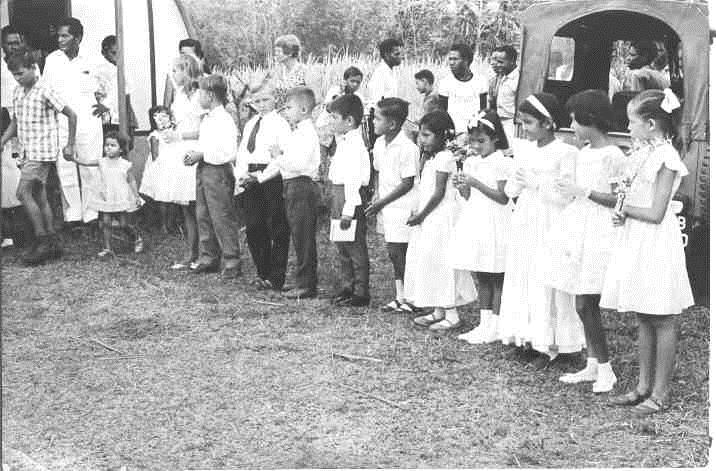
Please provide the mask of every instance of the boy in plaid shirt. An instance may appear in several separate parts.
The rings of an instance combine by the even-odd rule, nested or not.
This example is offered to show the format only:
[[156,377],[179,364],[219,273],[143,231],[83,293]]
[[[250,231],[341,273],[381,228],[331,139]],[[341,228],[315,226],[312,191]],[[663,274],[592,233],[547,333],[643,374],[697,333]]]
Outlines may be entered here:
[[[65,159],[69,160],[73,158],[77,116],[53,90],[40,83],[35,58],[27,51],[22,51],[7,58],[7,66],[19,85],[13,92],[13,111],[12,122],[0,140],[0,149],[12,138],[17,136],[22,148],[22,158],[18,164],[22,170],[16,196],[22,203],[32,223],[37,240],[24,259],[29,264],[38,264],[50,258],[60,257],[61,248],[54,230],[52,212],[47,199],[46,185],[49,172],[61,151]],[[69,134],[66,146],[60,150],[57,116],[59,112],[67,116],[69,125]]]

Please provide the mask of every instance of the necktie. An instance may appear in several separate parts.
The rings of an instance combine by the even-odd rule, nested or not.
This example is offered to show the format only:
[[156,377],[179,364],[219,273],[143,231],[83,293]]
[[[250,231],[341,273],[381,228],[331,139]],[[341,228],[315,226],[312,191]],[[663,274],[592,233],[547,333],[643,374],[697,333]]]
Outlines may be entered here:
[[262,117],[259,117],[256,123],[249,136],[249,139],[247,143],[247,150],[251,153],[255,152],[256,145],[256,141],[257,135],[259,130]]

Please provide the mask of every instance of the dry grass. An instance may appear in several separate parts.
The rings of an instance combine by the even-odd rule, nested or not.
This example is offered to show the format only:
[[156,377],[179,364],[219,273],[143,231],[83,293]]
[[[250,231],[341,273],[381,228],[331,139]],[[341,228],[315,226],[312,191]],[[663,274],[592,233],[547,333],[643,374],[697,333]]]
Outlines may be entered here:
[[[165,270],[182,252],[182,240],[151,234],[151,250],[140,256],[124,254],[110,262],[94,258],[98,246],[83,236],[67,242],[68,254],[59,262],[33,269],[22,267],[14,250],[3,252],[2,283],[2,407],[3,455],[8,462],[23,453],[50,470],[173,470],[190,468],[577,467],[705,467],[708,454],[708,310],[696,307],[683,316],[682,336],[671,411],[652,419],[638,420],[592,396],[588,385],[567,388],[556,381],[562,371],[576,367],[582,360],[568,358],[540,372],[503,345],[469,346],[450,336],[435,336],[411,326],[408,316],[381,314],[376,307],[389,298],[392,284],[386,255],[377,237],[371,236],[373,306],[368,309],[334,308],[324,299],[290,303],[247,287],[253,267],[244,253],[245,278],[234,282],[221,282],[213,275],[196,276]],[[635,323],[632,317],[605,313],[608,337],[616,355],[614,363],[622,391],[634,385],[636,370]],[[332,292],[334,250],[325,239],[325,226],[321,242],[321,296]],[[334,352],[380,359],[376,361],[340,358]],[[466,310],[468,325],[477,322],[476,311]],[[391,405],[355,390],[385,399]]]

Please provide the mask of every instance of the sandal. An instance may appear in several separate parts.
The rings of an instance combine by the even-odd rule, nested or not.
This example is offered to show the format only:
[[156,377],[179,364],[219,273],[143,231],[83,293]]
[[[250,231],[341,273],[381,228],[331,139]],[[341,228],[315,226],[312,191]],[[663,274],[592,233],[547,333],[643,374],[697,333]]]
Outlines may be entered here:
[[387,312],[385,313],[394,312],[402,312],[404,311],[400,308],[402,307],[402,303],[398,300],[397,299],[392,301],[381,307],[381,312]]
[[135,240],[134,249],[134,253],[142,253],[144,249],[144,243],[142,238],[138,238]]
[[114,252],[112,250],[108,249],[103,249],[98,253],[98,257],[103,258],[105,258],[111,256],[115,256]]
[[177,270],[190,269],[198,263],[194,260],[188,260],[186,261],[178,262],[173,264],[170,268],[172,270]]
[[403,312],[415,314],[418,314],[423,311],[419,308],[408,302],[399,302],[401,312],[402,311]]
[[435,317],[433,312],[429,314],[425,315],[413,319],[413,323],[421,327],[428,327],[431,325],[444,319],[444,317]]
[[429,330],[443,332],[455,329],[462,325],[462,321],[459,319],[453,322],[445,318],[438,322],[430,325]]
[[634,406],[633,411],[637,416],[645,416],[665,411],[666,409],[664,402],[652,396],[650,396],[642,402]]
[[649,397],[649,393],[641,394],[638,391],[634,390],[615,397],[608,401],[608,405],[615,406],[634,406],[642,402]]

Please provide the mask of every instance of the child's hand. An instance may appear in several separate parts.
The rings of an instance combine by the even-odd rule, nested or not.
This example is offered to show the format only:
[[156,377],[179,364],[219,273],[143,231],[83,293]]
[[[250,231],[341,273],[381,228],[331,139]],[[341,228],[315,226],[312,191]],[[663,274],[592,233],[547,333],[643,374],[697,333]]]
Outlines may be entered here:
[[452,184],[457,187],[461,186],[465,184],[465,177],[464,173],[460,172],[459,172],[452,174]]
[[584,197],[586,194],[588,197],[588,190],[570,182],[566,180],[558,180],[555,185],[555,190],[562,196],[566,198],[575,198]]
[[184,160],[184,165],[189,166],[193,165],[201,160],[202,156],[203,155],[199,152],[195,151],[190,151],[185,155]]
[[412,227],[415,226],[422,224],[424,217],[420,215],[420,213],[416,214],[414,214],[409,217],[406,223],[407,225]]
[[619,226],[623,226],[625,223],[626,216],[624,212],[614,211],[612,215],[612,221],[613,225],[617,227]]
[[74,161],[74,157],[75,153],[74,144],[67,144],[63,149],[63,158],[68,161]]
[[515,181],[520,185],[524,187],[536,188],[537,186],[535,179],[534,173],[525,169],[521,168],[516,171],[515,176]]
[[378,214],[384,207],[384,203],[383,205],[380,200],[376,198],[365,210],[365,213],[366,217],[371,217]]
[[340,221],[340,225],[339,226],[341,230],[345,230],[349,229],[352,221],[352,217],[342,216]]
[[279,146],[275,144],[271,146],[270,145],[269,151],[272,158],[276,158],[281,155],[283,154],[283,152]]

